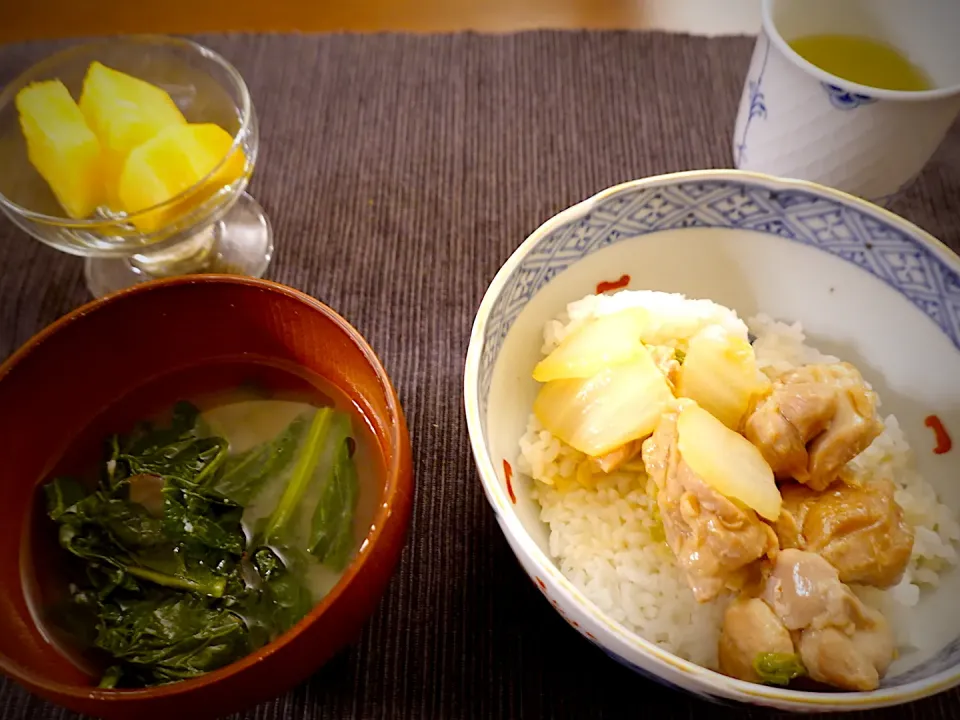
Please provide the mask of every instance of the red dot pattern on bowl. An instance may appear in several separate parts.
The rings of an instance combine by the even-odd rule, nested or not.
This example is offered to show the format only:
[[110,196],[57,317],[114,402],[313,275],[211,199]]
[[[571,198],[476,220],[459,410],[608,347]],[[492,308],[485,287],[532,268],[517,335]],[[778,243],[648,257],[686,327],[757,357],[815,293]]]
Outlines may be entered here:
[[505,459],[502,460],[503,465],[506,488],[512,504],[516,504],[517,500],[512,483],[513,472],[511,464]]
[[535,583],[552,606],[561,616],[569,624],[587,637],[596,642],[596,638],[589,632],[581,630],[579,623],[569,617],[561,606],[551,597],[544,581],[538,576],[534,576]]
[[602,281],[597,284],[596,289],[596,294],[600,294],[617,290],[627,287],[631,279],[630,275],[624,274],[616,280],[612,281]]

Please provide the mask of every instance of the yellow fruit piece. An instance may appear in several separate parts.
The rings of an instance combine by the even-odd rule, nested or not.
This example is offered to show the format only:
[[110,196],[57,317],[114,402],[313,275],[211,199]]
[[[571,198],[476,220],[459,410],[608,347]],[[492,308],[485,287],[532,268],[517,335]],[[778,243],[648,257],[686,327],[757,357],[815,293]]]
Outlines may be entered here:
[[677,382],[677,394],[695,401],[731,429],[739,431],[741,423],[756,398],[766,395],[771,389],[771,382],[758,368],[754,349],[746,339],[729,333],[719,326],[711,325],[702,330],[690,340]]
[[104,154],[104,171],[109,203],[114,210],[120,210],[116,190],[125,159],[130,151],[153,137],[166,127],[173,125],[185,125],[186,121],[174,102],[165,91],[145,81],[110,68],[94,61],[89,67],[84,80],[79,106],[88,124],[100,141]]
[[48,184],[68,216],[75,219],[87,218],[106,200],[102,172],[100,143],[85,121],[83,115],[64,84],[57,79],[32,84],[20,90],[15,100],[30,162]]
[[618,312],[591,319],[564,338],[556,348],[534,368],[533,377],[537,382],[547,382],[552,380],[589,377],[612,365],[625,362],[644,350],[639,337],[648,321],[649,314],[641,308],[629,308]]
[[732,430],[695,403],[685,401],[677,421],[678,452],[692,471],[717,492],[754,510],[762,517],[775,522],[780,514],[782,500],[773,472],[758,449],[745,438]]
[[[230,134],[215,124],[169,125],[151,139],[130,152],[121,172],[118,193],[122,209],[131,214],[165,203],[199,183],[219,165],[228,154],[233,140]],[[137,227],[146,232],[152,232],[174,221],[226,185],[233,183],[245,173],[246,160],[242,150],[235,151],[218,172],[205,183],[204,187],[172,206],[159,209],[132,220]]]

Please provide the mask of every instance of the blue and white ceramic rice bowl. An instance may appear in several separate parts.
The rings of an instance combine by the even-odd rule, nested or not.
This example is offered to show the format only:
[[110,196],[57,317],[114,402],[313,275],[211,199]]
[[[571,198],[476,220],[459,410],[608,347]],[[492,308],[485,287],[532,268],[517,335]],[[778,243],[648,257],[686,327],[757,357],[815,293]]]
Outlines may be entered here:
[[933,415],[960,440],[960,259],[940,242],[907,221],[857,198],[820,186],[737,171],[688,172],[650,178],[610,188],[552,218],[532,234],[505,263],[489,287],[476,316],[465,367],[465,407],[472,446],[484,490],[508,542],[533,582],[568,623],[615,659],[642,674],[709,699],[727,699],[797,711],[859,710],[908,702],[946,689],[960,683],[960,576],[955,567],[942,572],[938,587],[926,587],[908,615],[911,648],[896,660],[878,690],[870,692],[805,692],[740,682],[690,662],[637,635],[589,599],[587,592],[562,573],[550,551],[550,531],[531,495],[533,482],[517,471],[519,447],[538,387],[530,373],[541,356],[544,324],[564,311],[568,303],[598,291],[598,284],[681,293],[691,298],[706,298],[736,310],[743,319],[760,313],[803,325],[810,345],[855,364],[882,399],[881,415],[895,414],[912,448],[916,467],[954,514],[960,507],[960,449],[936,455],[934,433],[924,422]]

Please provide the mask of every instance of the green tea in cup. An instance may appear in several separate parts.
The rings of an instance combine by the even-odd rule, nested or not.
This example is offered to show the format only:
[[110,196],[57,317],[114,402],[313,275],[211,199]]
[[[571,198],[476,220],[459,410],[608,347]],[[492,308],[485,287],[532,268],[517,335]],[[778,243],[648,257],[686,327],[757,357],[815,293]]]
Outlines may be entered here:
[[760,0],[762,23],[742,91],[732,142],[734,164],[738,169],[817,182],[858,196],[887,206],[918,176],[960,113],[960,0]]
[[808,62],[837,77],[869,87],[898,91],[928,91],[934,86],[926,73],[892,45],[869,37],[843,34],[812,34],[793,39],[789,43],[790,47]]

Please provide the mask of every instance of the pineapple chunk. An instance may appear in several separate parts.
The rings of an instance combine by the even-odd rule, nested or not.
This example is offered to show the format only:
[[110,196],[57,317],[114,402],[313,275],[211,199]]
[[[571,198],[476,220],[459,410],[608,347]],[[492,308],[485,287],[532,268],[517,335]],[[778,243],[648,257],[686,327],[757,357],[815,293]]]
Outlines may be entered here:
[[102,171],[100,142],[85,121],[83,115],[64,84],[57,79],[32,84],[20,90],[15,100],[30,162],[47,183],[68,216],[75,219],[87,218],[105,201],[105,192]]
[[777,521],[781,510],[782,498],[771,469],[758,449],[745,438],[727,427],[711,414],[693,402],[684,401],[677,422],[677,447],[682,458],[694,473],[717,492],[754,510],[762,517],[771,521]]
[[770,392],[771,384],[768,378],[758,369],[755,352],[747,340],[729,333],[721,326],[711,325],[702,330],[690,340],[677,382],[677,395],[692,399],[732,430],[739,431],[745,416],[755,399]]
[[[165,203],[203,180],[226,156],[232,145],[231,135],[215,124],[169,125],[151,139],[131,151],[124,165],[120,178],[118,195],[124,212],[131,214]],[[165,207],[132,220],[138,228],[146,232],[152,232],[174,221],[224,186],[232,183],[242,176],[246,169],[245,155],[241,150],[234,153],[215,175],[208,180],[203,188],[171,207]]]
[[104,171],[109,203],[112,209],[121,210],[117,188],[124,161],[132,150],[153,137],[166,127],[173,125],[186,125],[186,120],[168,94],[163,90],[149,83],[105,66],[98,62],[92,62],[84,80],[79,106],[88,124],[99,139],[104,153]]

